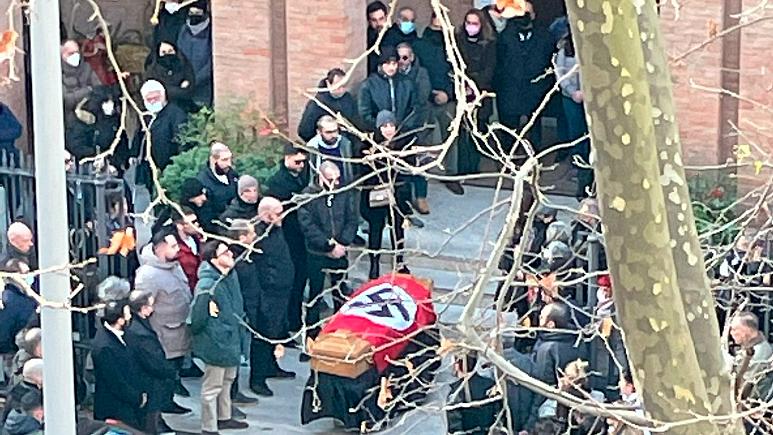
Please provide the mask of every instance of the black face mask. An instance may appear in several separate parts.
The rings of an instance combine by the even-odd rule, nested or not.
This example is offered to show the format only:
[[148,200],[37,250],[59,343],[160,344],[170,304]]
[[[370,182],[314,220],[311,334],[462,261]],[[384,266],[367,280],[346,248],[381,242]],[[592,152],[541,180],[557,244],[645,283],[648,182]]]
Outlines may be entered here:
[[173,69],[177,66],[179,62],[176,54],[166,54],[158,57],[158,63],[168,69]]
[[191,25],[196,25],[201,23],[206,20],[206,16],[204,15],[190,15],[189,14],[188,19]]
[[518,17],[514,17],[511,19],[516,27],[516,28],[521,29],[527,29],[532,27],[532,21],[530,13],[526,12],[523,16]]

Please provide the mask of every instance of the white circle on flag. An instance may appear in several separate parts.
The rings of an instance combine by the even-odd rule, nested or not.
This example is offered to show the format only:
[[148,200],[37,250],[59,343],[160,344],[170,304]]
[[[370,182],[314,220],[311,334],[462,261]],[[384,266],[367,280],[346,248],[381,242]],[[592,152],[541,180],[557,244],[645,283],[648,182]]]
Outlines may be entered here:
[[344,315],[362,317],[374,323],[399,331],[407,329],[414,323],[417,310],[417,305],[414,299],[402,288],[389,283],[383,283],[366,290],[351,299],[341,308],[340,313]]

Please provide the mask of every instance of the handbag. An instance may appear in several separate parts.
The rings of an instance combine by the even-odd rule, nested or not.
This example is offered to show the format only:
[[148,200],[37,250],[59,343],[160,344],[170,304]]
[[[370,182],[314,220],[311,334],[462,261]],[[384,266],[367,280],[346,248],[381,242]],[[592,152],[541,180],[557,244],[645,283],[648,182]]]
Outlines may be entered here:
[[392,189],[388,186],[375,188],[369,192],[368,201],[369,199],[369,205],[371,208],[375,208],[388,206],[394,203],[394,197]]

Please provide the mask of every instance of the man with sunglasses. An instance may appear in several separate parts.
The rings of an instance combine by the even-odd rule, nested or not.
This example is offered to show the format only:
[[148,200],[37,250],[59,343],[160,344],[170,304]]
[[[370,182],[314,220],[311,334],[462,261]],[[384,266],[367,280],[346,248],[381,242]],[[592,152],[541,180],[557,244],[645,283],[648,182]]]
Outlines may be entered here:
[[277,171],[267,182],[267,195],[280,200],[286,210],[292,210],[283,217],[283,234],[290,251],[294,268],[294,281],[288,305],[287,322],[288,333],[299,331],[302,325],[301,311],[303,296],[307,278],[306,269],[306,250],[304,237],[298,222],[297,211],[297,205],[293,200],[294,196],[301,193],[309,184],[308,155],[304,149],[294,147],[293,143],[287,143],[284,149],[284,157]]
[[202,247],[202,264],[200,268],[189,320],[193,341],[193,354],[205,363],[201,392],[201,405],[202,435],[218,434],[220,429],[244,429],[249,426],[246,422],[233,420],[230,390],[241,361],[241,352],[242,322],[245,315],[239,282],[236,274],[231,272],[235,264],[234,256],[226,244],[213,239]]

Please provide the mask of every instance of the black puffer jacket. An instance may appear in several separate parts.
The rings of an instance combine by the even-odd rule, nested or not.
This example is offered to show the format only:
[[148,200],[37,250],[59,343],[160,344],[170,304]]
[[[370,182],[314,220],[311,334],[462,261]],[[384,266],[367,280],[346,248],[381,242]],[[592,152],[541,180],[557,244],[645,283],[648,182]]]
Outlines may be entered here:
[[299,210],[298,215],[308,251],[318,255],[323,255],[331,251],[333,247],[329,241],[333,239],[346,246],[351,244],[356,234],[357,226],[357,212],[354,207],[353,193],[351,190],[332,194],[320,194],[323,190],[317,186],[311,186],[303,192],[312,195],[318,195],[315,199],[307,203]]
[[497,62],[497,55],[496,40],[486,40],[479,38],[472,40],[469,39],[464,31],[457,33],[457,42],[462,58],[465,62],[467,75],[473,80],[479,89],[484,90],[493,90],[493,83],[495,70]]
[[396,118],[401,131],[408,131],[419,125],[417,113],[418,103],[412,81],[398,73],[392,77],[386,76],[379,67],[379,71],[370,75],[361,87],[358,97],[358,110],[365,127],[369,131],[376,131],[376,118],[379,111],[386,110],[392,111]]
[[[308,168],[300,174],[295,175],[289,171],[283,163],[280,163],[279,170],[268,180],[267,185],[268,195],[272,196],[283,202],[285,210],[293,209],[296,205],[292,200],[293,196],[302,192],[309,185],[309,179]],[[305,244],[303,234],[298,221],[297,210],[287,214],[283,220],[282,228],[287,242],[295,258],[305,256]]]
[[207,165],[200,170],[197,178],[205,187],[207,195],[207,201],[202,207],[198,216],[199,222],[203,229],[209,232],[217,232],[219,227],[211,222],[218,218],[224,212],[226,208],[237,195],[237,186],[239,175],[232,167],[226,175],[229,184],[224,184],[215,176],[208,164]]
[[245,314],[251,327],[255,328],[260,332],[258,328],[262,327],[260,319],[261,297],[263,292],[260,281],[260,273],[257,262],[258,258],[261,254],[252,252],[245,256],[246,249],[238,245],[232,245],[230,249],[233,251],[236,256],[242,258],[235,264],[235,270],[239,280],[242,296]]
[[219,219],[223,224],[228,225],[232,219],[238,219],[253,220],[257,215],[257,203],[247,203],[238,196],[236,196],[231,202],[223,213],[219,217]]
[[268,224],[262,222],[255,227],[259,240],[258,247],[264,252],[254,258],[260,278],[260,284],[262,291],[260,297],[260,307],[261,320],[266,326],[264,331],[271,338],[279,338],[287,329],[287,309],[294,282],[295,270],[290,251],[284,236],[282,227],[275,226],[268,231]]

